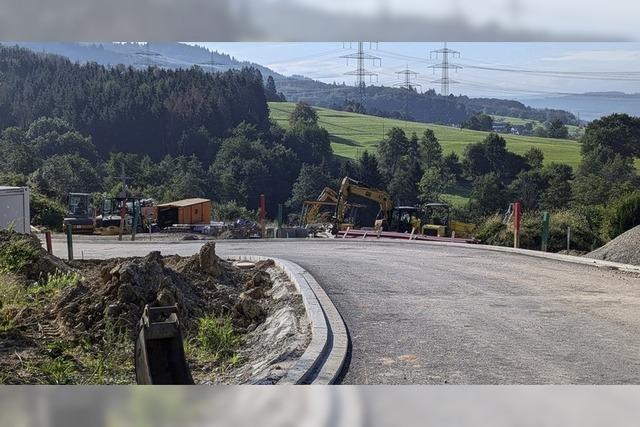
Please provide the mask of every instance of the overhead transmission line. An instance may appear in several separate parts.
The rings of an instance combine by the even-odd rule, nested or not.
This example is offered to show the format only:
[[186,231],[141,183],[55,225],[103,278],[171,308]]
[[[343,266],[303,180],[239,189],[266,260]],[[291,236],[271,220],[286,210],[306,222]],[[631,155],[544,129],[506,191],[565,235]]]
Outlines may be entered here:
[[446,96],[450,95],[449,85],[453,83],[459,83],[456,81],[449,78],[449,70],[454,70],[456,71],[462,68],[462,66],[450,62],[449,57],[450,56],[454,58],[460,56],[460,52],[455,50],[449,49],[447,46],[447,42],[444,42],[444,48],[430,51],[431,58],[435,57],[435,59],[442,58],[442,62],[428,66],[434,70],[437,69],[441,69],[441,78],[433,81],[433,83],[441,83],[441,95]]
[[417,87],[421,87],[420,83],[414,83],[412,80],[417,78],[418,73],[409,69],[408,64],[407,64],[404,70],[398,71],[395,73],[403,78],[402,82],[394,84],[394,86],[403,88],[406,91],[405,96],[405,103],[404,108],[405,116],[405,120],[408,120],[409,100],[409,93]]
[[[357,52],[341,56],[341,58],[345,58],[348,66],[349,62],[349,59],[356,59],[357,69],[344,73],[345,75],[356,76],[360,105],[364,105],[366,84],[365,78],[369,77],[370,82],[373,77],[377,78],[378,74],[365,68],[365,63],[368,59],[371,61],[374,68],[378,60],[381,66],[381,58],[370,54],[364,51],[363,42],[358,42]],[[371,47],[371,41],[370,43],[370,49]]]

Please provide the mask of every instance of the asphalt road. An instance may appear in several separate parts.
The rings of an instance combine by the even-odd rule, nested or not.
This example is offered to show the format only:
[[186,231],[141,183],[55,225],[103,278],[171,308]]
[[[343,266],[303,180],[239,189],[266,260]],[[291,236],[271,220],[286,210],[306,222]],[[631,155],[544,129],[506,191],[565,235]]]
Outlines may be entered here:
[[[345,320],[352,340],[352,358],[343,383],[369,384],[640,384],[640,276],[582,265],[486,250],[415,242],[371,242],[338,239],[334,240],[218,241],[218,255],[249,254],[279,257],[293,261],[308,269],[325,289]],[[75,241],[76,258],[100,258],[143,255],[152,250],[161,250],[163,254],[191,255],[198,250],[202,242],[168,243],[132,243]],[[54,250],[59,257],[67,254],[63,241],[55,241]]]

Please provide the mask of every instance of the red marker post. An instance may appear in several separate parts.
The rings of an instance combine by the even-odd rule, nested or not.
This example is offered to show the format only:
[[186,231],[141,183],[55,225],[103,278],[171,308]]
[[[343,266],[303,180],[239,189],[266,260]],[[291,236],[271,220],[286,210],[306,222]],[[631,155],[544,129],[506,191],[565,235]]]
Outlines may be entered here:
[[520,237],[521,215],[521,207],[520,202],[515,202],[513,206],[514,229],[514,248],[519,248],[520,244]]
[[49,231],[45,231],[45,237],[47,252],[50,254],[52,254],[52,247],[51,232]]

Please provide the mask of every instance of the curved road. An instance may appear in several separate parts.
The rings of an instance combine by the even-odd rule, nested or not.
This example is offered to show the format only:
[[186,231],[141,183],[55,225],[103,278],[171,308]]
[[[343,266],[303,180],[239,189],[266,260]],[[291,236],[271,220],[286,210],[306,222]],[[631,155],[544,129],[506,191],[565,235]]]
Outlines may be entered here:
[[[296,262],[311,272],[327,292],[346,322],[352,341],[352,358],[343,383],[366,384],[640,384],[640,275],[582,265],[486,250],[476,247],[462,247],[418,242],[342,240],[292,240],[263,241],[217,241],[218,255],[249,254],[279,257]],[[80,241],[74,243],[77,259],[82,252],[85,258],[143,255],[152,250],[161,250],[163,254],[191,255],[198,250],[202,242],[171,243]],[[66,254],[64,243],[56,240],[54,250],[59,257]]]

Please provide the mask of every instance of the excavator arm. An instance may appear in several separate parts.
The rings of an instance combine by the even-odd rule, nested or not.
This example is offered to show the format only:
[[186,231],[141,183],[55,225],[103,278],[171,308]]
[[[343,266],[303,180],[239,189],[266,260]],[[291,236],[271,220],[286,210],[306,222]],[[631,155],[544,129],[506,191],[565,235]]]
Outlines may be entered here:
[[381,223],[386,223],[393,208],[393,204],[390,195],[385,191],[367,186],[366,184],[359,182],[348,177],[344,177],[338,195],[338,199],[336,208],[334,226],[334,233],[337,233],[340,224],[344,222],[347,205],[349,197],[353,195],[363,197],[378,203],[380,207],[380,213],[382,214]]

